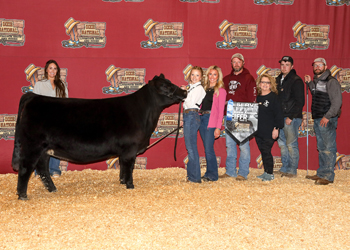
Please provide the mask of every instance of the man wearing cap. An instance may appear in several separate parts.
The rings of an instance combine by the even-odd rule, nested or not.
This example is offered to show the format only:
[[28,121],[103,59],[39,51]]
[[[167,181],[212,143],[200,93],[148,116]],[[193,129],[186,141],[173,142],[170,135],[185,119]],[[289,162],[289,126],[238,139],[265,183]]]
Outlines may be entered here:
[[[253,77],[250,73],[244,66],[245,63],[243,55],[239,53],[235,53],[231,58],[232,71],[229,75],[225,76],[223,80],[227,91],[227,95],[226,99],[227,101],[231,99],[235,102],[249,102],[253,103],[256,99],[256,85],[255,81]],[[234,177],[238,180],[246,180],[249,173],[250,155],[250,150],[249,139],[244,143],[239,145],[240,152],[239,165],[238,176],[236,168],[237,152],[237,143],[228,135],[226,135],[226,146],[227,150],[226,169],[226,173],[219,178]]]
[[304,87],[303,81],[296,73],[295,69],[293,69],[293,58],[289,56],[285,56],[279,61],[280,65],[281,73],[276,79],[278,93],[282,106],[285,121],[284,128],[280,130],[278,144],[281,150],[281,156],[282,166],[279,171],[282,175],[280,176],[291,178],[296,177],[299,159],[298,136],[298,131],[302,121],[302,110],[305,102]]
[[312,94],[312,106],[311,104],[312,117],[314,120],[314,129],[317,141],[317,148],[319,152],[319,167],[316,175],[306,175],[307,179],[315,180],[315,184],[320,185],[328,185],[329,183],[333,183],[335,174],[334,172],[334,168],[336,161],[336,154],[337,150],[336,143],[336,131],[338,119],[341,112],[342,98],[341,87],[338,81],[332,76],[330,71],[327,67],[326,60],[323,58],[314,59],[313,66],[314,77],[312,81],[309,75],[305,75],[305,81]]

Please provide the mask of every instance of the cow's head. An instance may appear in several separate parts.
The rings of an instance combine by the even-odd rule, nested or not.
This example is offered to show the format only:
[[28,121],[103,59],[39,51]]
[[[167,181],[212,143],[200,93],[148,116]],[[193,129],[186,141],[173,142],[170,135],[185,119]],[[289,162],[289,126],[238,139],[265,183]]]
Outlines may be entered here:
[[154,77],[151,81],[153,84],[158,94],[165,97],[169,100],[169,104],[177,103],[186,98],[187,96],[187,91],[182,89],[175,85],[169,80],[165,78],[163,74],[160,74],[160,76],[154,76]]

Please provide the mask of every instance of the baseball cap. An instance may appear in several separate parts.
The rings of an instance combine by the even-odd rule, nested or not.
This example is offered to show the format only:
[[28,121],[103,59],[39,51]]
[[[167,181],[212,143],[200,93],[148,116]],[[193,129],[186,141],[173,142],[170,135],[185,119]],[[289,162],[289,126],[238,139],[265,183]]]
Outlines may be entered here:
[[242,54],[238,53],[234,54],[231,58],[231,62],[233,58],[237,58],[243,61],[244,63],[244,58]]
[[281,63],[283,61],[287,62],[291,62],[292,66],[293,64],[293,58],[289,56],[283,56],[281,60],[278,62]]
[[325,65],[327,65],[326,62],[327,61],[323,58],[316,58],[312,64],[312,65],[316,62],[321,62]]

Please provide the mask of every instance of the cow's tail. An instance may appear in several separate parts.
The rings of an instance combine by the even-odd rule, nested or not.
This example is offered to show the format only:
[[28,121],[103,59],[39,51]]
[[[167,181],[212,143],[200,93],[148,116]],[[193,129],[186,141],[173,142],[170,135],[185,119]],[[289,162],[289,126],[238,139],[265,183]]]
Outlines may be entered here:
[[22,113],[25,106],[28,100],[32,98],[35,95],[31,93],[27,93],[29,94],[26,94],[21,97],[19,106],[16,124],[15,130],[15,134],[14,147],[12,159],[12,167],[14,171],[18,172],[19,168],[20,159],[21,155],[21,139],[19,135],[20,133],[21,123]]

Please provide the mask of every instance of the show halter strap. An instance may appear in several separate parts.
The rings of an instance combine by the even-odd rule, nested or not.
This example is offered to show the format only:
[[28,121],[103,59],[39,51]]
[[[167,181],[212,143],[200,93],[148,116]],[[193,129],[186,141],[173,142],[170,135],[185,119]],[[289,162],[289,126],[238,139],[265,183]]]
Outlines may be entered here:
[[179,133],[180,127],[180,121],[181,111],[181,107],[182,101],[180,101],[179,105],[178,120],[178,126],[176,135],[175,139],[174,152],[174,160],[177,161],[176,157],[176,153],[177,141]]

